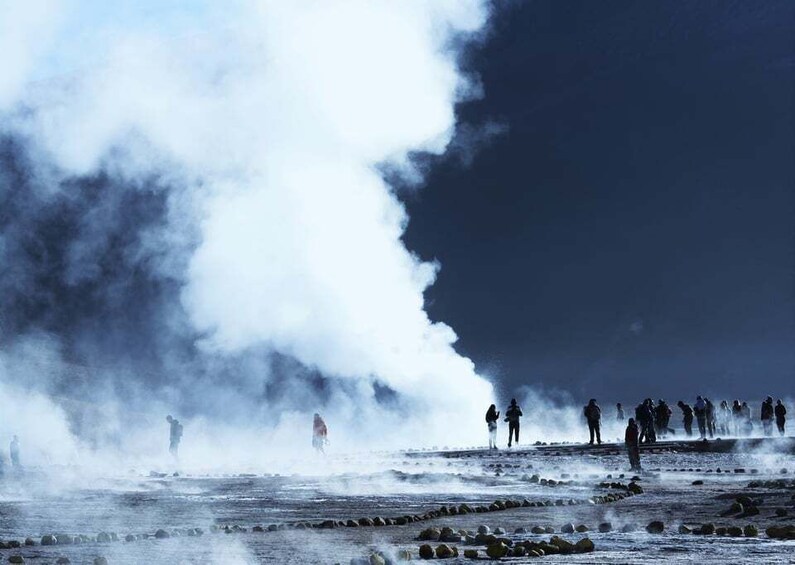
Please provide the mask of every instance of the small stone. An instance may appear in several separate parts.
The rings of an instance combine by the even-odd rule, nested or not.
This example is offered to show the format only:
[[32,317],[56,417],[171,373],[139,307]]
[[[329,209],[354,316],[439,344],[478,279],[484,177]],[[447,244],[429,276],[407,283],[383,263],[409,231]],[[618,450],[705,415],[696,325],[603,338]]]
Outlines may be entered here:
[[585,553],[594,551],[594,543],[587,537],[582,539],[575,543],[575,551],[579,553]]
[[599,523],[598,530],[600,533],[606,533],[611,532],[613,528],[611,523],[607,522],[605,522],[600,524]]
[[433,559],[434,555],[434,550],[429,544],[425,544],[419,547],[419,555],[421,559]]
[[162,539],[169,538],[170,536],[169,532],[163,529],[158,529],[155,533],[154,535],[156,539]]
[[655,534],[662,534],[665,528],[663,521],[652,521],[647,525],[646,530],[648,533]]
[[508,546],[504,542],[499,542],[488,546],[486,550],[486,555],[493,559],[499,559],[504,557],[508,554],[509,550]]
[[477,559],[478,557],[478,551],[475,549],[466,549],[468,550],[464,550],[464,557],[466,558],[473,559]]

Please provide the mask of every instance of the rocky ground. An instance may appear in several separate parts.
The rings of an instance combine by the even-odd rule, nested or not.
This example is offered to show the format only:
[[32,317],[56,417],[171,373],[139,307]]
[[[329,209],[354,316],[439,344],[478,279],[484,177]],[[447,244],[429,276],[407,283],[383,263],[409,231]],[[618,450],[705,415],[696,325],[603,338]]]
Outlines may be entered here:
[[381,563],[405,557],[420,559],[420,548],[452,564],[488,560],[487,551],[506,562],[609,563],[692,562],[705,563],[792,563],[795,549],[795,505],[795,461],[792,438],[763,440],[660,443],[643,451],[644,472],[636,476],[627,470],[626,457],[621,446],[533,446],[511,451],[472,450],[349,455],[317,460],[318,475],[173,476],[147,472],[83,481],[63,470],[41,469],[3,478],[0,484],[0,557],[3,562],[50,563],[152,563],[357,563]]

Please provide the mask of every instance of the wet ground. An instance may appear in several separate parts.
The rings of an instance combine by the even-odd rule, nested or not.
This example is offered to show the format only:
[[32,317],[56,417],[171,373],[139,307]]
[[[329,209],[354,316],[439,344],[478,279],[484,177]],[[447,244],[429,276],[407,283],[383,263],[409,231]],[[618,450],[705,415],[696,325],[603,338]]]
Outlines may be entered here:
[[[600,503],[608,493],[624,493],[631,479],[623,449],[618,446],[551,446],[492,452],[485,450],[348,455],[317,460],[317,475],[163,476],[131,471],[123,476],[84,480],[76,469],[33,469],[21,476],[5,476],[0,487],[0,537],[5,543],[30,537],[37,545],[0,549],[2,563],[17,554],[28,563],[54,563],[62,556],[74,563],[91,563],[103,555],[110,563],[344,563],[380,550],[391,556],[408,549],[417,560],[418,533],[431,526],[475,531],[481,525],[504,528],[512,541],[550,539],[550,534],[512,534],[518,527],[549,526],[572,542],[587,536],[596,544],[594,553],[506,559],[513,563],[544,561],[560,563],[727,563],[795,563],[795,542],[772,539],[765,534],[766,527],[795,523],[795,459],[791,439],[749,442],[663,443],[643,452],[644,471],[637,482],[645,492],[616,501]],[[755,525],[760,532],[756,537],[679,533],[681,525],[696,529],[706,522],[722,527]],[[526,505],[494,512],[428,516],[427,512],[467,504],[474,508],[508,498]],[[427,518],[401,525],[318,528],[323,522],[405,517]],[[759,514],[727,513],[736,496],[749,496]],[[50,534],[64,541],[83,533],[84,542],[41,546],[42,537]],[[463,549],[476,549],[485,560],[484,546],[455,543],[463,556],[445,563],[465,563]],[[655,519],[666,525],[663,534],[648,534],[645,526]],[[563,524],[587,525],[589,532],[561,534]],[[119,541],[94,541],[99,533],[115,534]],[[609,521],[612,531],[599,533],[598,526]],[[153,536],[158,529],[170,536],[161,540]]]

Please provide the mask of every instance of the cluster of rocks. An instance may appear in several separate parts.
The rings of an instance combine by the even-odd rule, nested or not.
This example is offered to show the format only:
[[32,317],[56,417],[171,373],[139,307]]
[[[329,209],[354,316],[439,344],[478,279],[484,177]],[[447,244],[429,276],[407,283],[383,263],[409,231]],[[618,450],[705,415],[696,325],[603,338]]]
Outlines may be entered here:
[[775,479],[777,480],[757,481],[759,480],[750,481],[747,486],[750,488],[773,488],[784,489],[795,488],[795,479]]
[[692,528],[681,524],[678,530],[680,534],[689,534],[710,536],[711,535],[738,537],[757,537],[759,534],[758,528],[753,524],[749,524],[744,527],[734,526],[716,526],[711,523],[707,523]]
[[735,500],[727,510],[721,513],[721,516],[733,516],[737,518],[742,518],[752,516],[760,515],[759,505],[762,503],[762,499],[752,499],[748,496],[742,495],[736,497]]
[[[75,535],[62,533],[42,535],[38,542],[29,536],[22,542],[15,540],[4,541],[0,539],[0,549],[13,549],[23,547],[30,547],[38,545],[45,546],[59,546],[95,543],[105,543],[118,542],[122,539],[116,532],[101,532],[95,536],[80,534]],[[128,534],[122,540],[129,542],[150,539],[160,539],[183,536],[201,536],[205,532],[200,528],[191,528],[187,529],[175,529],[171,530],[159,529],[153,534]]]
[[765,531],[766,535],[771,538],[776,539],[791,540],[795,540],[795,527],[794,523],[789,525],[773,526],[768,527]]
[[[12,555],[8,557],[8,563],[15,564],[22,564],[26,563],[25,558],[21,555]],[[100,556],[93,559],[92,564],[95,565],[108,565],[108,561],[104,556]],[[59,557],[55,562],[56,565],[68,565],[72,562],[66,557]]]
[[[498,538],[487,544],[484,551],[486,556],[492,559],[500,559],[510,557],[541,557],[546,555],[582,553],[592,552],[595,548],[593,542],[587,537],[573,543],[558,536],[552,536],[548,542],[528,540],[514,542],[513,540],[506,538]],[[444,559],[460,556],[457,547],[442,544],[434,548],[427,543],[419,547],[419,556],[423,559]],[[479,559],[481,550],[476,549],[467,549],[463,551],[464,558]]]

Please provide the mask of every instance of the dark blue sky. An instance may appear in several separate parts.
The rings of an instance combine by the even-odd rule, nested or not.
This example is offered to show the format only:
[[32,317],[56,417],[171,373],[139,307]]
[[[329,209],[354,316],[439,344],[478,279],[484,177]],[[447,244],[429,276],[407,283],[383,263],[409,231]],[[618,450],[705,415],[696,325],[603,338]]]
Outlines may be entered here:
[[439,280],[428,293],[430,316],[450,323],[460,336],[459,350],[473,358],[481,371],[494,375],[504,396],[519,384],[534,383],[570,390],[575,396],[690,397],[701,391],[722,397],[795,394],[795,2],[604,2],[547,0],[498,4],[489,40],[467,54],[466,66],[480,74],[486,97],[459,107],[460,120],[477,128],[492,120],[507,125],[507,132],[482,148],[468,169],[452,158],[433,163],[427,187],[407,197],[411,221],[405,240],[412,250],[443,265]]

